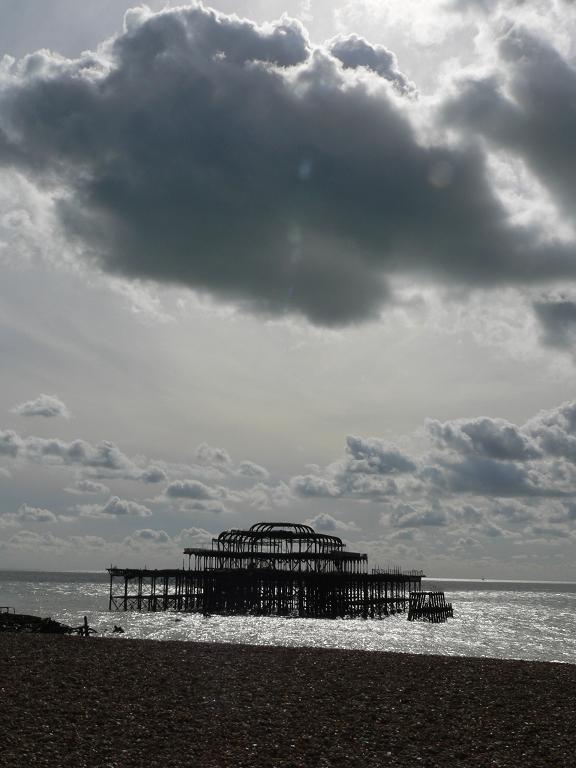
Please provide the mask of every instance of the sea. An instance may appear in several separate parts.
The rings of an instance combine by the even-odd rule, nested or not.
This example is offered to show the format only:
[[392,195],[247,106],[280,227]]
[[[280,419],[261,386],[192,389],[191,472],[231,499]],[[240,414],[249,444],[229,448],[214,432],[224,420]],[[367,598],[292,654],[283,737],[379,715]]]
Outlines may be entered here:
[[[576,664],[576,583],[480,580],[455,580],[435,579],[426,586],[443,590],[454,609],[454,618],[442,624],[408,622],[406,614],[398,614],[378,620],[347,619],[335,620],[243,616],[211,616],[206,618],[199,614],[119,612],[108,612],[109,581],[107,573],[0,571],[0,606],[11,606],[19,613],[52,618],[71,626],[80,626],[84,616],[99,635],[114,637],[119,641],[129,638],[351,649],[459,656],[533,660]],[[124,634],[112,634],[114,624],[124,628]]]

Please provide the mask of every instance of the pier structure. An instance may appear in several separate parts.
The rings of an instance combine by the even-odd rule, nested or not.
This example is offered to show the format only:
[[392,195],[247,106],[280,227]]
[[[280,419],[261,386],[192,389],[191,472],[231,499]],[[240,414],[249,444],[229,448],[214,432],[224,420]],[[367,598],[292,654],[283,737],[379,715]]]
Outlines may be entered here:
[[408,621],[426,621],[434,623],[441,623],[453,617],[453,608],[451,603],[446,602],[444,592],[438,590],[434,591],[430,591],[410,592],[409,597]]
[[410,593],[420,592],[423,573],[417,570],[404,571],[399,568],[374,569],[369,572],[367,554],[347,551],[340,537],[314,531],[309,525],[293,523],[262,523],[245,530],[234,529],[222,532],[208,548],[186,548],[187,566],[180,569],[131,569],[112,567],[108,569],[110,577],[109,610],[176,611],[221,614],[268,615],[325,618],[351,617],[378,618],[406,610]]

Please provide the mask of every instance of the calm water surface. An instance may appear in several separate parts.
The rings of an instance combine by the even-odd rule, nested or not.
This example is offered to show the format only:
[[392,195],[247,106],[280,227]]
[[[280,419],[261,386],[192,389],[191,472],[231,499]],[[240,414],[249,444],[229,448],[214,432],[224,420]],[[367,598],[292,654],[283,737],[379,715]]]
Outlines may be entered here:
[[468,656],[522,659],[576,663],[576,584],[568,583],[434,580],[434,585],[445,590],[447,599],[453,602],[455,618],[439,625],[407,621],[405,613],[380,620],[330,620],[257,617],[211,617],[206,619],[199,615],[168,613],[108,613],[108,574],[0,571],[0,605],[14,606],[18,612],[52,617],[69,625],[80,625],[85,614],[100,634],[109,634],[116,623],[126,629],[123,637],[224,642],[292,646],[306,646]]

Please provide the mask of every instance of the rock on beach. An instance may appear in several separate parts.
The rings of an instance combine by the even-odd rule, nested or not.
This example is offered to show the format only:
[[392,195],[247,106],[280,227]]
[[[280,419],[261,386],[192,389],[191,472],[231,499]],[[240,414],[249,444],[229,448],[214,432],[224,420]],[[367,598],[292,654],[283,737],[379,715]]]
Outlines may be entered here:
[[216,768],[286,768],[473,767],[572,768],[576,763],[576,665],[355,651],[96,638],[7,633],[0,635],[0,767],[142,768],[146,766]]

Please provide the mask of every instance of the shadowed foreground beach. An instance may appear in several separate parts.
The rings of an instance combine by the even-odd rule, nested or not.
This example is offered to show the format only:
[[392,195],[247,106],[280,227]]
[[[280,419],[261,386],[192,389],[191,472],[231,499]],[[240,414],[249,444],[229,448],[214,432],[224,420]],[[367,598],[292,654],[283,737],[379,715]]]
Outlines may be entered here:
[[322,768],[396,766],[505,766],[574,768],[576,751],[576,665],[349,651],[113,639],[90,639],[5,633],[0,636],[0,764],[1,768],[73,766],[79,768],[201,767]]

